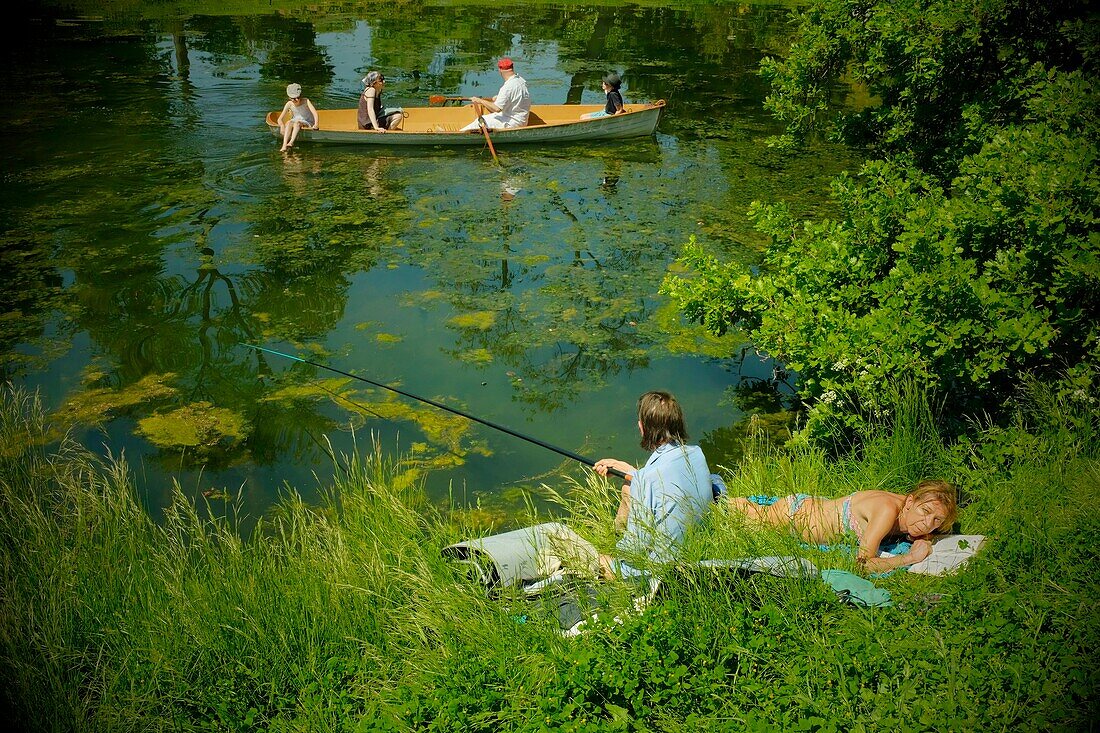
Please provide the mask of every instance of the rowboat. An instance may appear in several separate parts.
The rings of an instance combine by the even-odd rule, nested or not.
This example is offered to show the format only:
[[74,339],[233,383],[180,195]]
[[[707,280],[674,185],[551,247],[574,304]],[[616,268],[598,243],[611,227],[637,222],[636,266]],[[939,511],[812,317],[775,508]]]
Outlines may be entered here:
[[[378,131],[358,129],[357,109],[318,110],[318,130],[302,129],[297,140],[324,143],[345,143],[393,146],[484,145],[485,140],[481,131],[463,132],[462,128],[475,119],[472,107],[466,106],[404,107],[405,115],[397,130]],[[582,114],[603,110],[603,105],[533,105],[526,127],[490,131],[494,145],[558,143],[649,136],[653,135],[665,104],[664,99],[650,103],[625,105],[625,112],[617,115],[587,120],[579,119]],[[280,111],[267,113],[266,122],[275,137],[281,137],[277,121]]]

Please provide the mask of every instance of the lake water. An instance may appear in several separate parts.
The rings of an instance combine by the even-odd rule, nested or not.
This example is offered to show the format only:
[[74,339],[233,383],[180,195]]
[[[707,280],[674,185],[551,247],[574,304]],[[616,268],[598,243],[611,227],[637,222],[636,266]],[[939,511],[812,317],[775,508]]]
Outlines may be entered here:
[[[760,4],[481,4],[379,1],[350,10],[345,4],[234,3],[234,15],[173,15],[168,7],[135,11],[133,3],[88,3],[89,11],[28,6],[11,23],[3,146],[1,376],[41,393],[54,425],[99,452],[125,453],[151,510],[168,502],[173,481],[196,500],[206,491],[239,492],[245,513],[259,516],[289,484],[309,497],[333,473],[333,458],[355,447],[403,457],[406,478],[425,477],[429,494],[508,514],[522,490],[581,469],[561,456],[414,401],[246,346],[264,345],[429,397],[582,455],[642,461],[633,415],[639,393],[668,388],[683,401],[692,437],[702,440],[713,465],[734,460],[726,438],[744,414],[729,396],[736,386],[771,377],[773,367],[732,336],[717,341],[686,322],[657,289],[692,234],[725,258],[753,264],[763,244],[745,215],[752,200],[786,201],[800,217],[829,213],[828,179],[851,164],[846,151],[826,146],[784,157],[763,145],[779,129],[761,108],[766,88],[755,72],[763,55],[783,53],[790,30],[789,6]],[[669,101],[655,138],[564,147],[502,149],[499,169],[484,148],[402,150],[301,143],[285,156],[263,123],[265,112],[282,107],[286,83],[297,81],[318,108],[354,107],[366,70],[385,73],[387,105],[423,105],[431,94],[492,96],[501,82],[494,61],[512,56],[536,103],[601,103],[600,76],[617,70],[627,102]]]

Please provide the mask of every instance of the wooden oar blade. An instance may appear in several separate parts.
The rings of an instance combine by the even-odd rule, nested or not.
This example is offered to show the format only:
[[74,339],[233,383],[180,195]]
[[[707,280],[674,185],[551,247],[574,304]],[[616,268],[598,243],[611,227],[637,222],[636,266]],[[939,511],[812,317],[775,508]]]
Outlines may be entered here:
[[433,105],[440,104],[445,104],[448,102],[457,102],[469,100],[469,97],[457,96],[431,95],[429,98],[429,104]]

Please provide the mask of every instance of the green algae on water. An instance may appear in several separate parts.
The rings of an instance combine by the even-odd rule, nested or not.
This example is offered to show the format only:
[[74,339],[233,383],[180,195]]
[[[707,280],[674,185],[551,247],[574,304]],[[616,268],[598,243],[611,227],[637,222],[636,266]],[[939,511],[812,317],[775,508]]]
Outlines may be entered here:
[[476,348],[463,351],[452,352],[452,356],[465,363],[482,366],[492,363],[494,359],[492,352],[485,348]]
[[734,334],[729,334],[719,337],[711,333],[700,324],[687,322],[678,307],[670,301],[663,301],[656,310],[652,322],[647,327],[656,327],[658,333],[663,334],[665,348],[672,354],[703,354],[715,358],[727,358],[734,349]]
[[155,414],[138,421],[138,431],[153,444],[163,449],[172,450],[189,449],[202,455],[231,451],[241,445],[251,432],[251,425],[245,417],[228,409],[217,407],[208,402],[200,401],[168,412]]
[[455,315],[447,321],[449,324],[459,328],[466,328],[487,331],[496,323],[496,313],[493,311],[483,310]]
[[[77,425],[92,426],[99,425],[120,413],[139,405],[164,400],[177,394],[177,389],[170,384],[177,376],[173,373],[148,375],[121,389],[105,387],[88,389],[71,396],[53,415],[58,422],[68,426]],[[99,373],[90,373],[85,375],[85,382],[98,381]]]
[[374,336],[377,343],[384,345],[388,345],[402,342],[405,338],[400,335],[385,333],[379,333]]
[[292,384],[284,387],[261,398],[265,402],[314,402],[337,396],[346,399],[354,394],[354,390],[346,389],[347,385],[353,380],[349,378],[340,377],[336,378],[320,379],[300,384]]

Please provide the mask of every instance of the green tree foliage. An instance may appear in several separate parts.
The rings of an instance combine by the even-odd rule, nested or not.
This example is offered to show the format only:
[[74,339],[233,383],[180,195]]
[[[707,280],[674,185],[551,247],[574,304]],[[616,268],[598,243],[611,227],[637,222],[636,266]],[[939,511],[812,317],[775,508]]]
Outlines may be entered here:
[[[1085,0],[902,0],[883,4],[860,0],[817,0],[801,16],[798,37],[786,59],[765,58],[760,71],[773,88],[764,105],[788,126],[788,143],[827,125],[844,142],[871,146],[886,156],[910,155],[920,168],[938,173],[947,181],[953,176],[962,157],[977,152],[987,138],[987,128],[1017,121],[1025,109],[1035,61],[1062,71],[1094,66],[1095,22],[1089,22]],[[877,103],[833,117],[829,103],[838,79],[864,87]]]
[[940,393],[955,416],[994,410],[1027,373],[1064,375],[1063,391],[1093,400],[1100,354],[1100,234],[1096,227],[1100,182],[1096,165],[1098,92],[1087,38],[1093,26],[1074,19],[1084,12],[1082,4],[960,0],[891,3],[888,7],[844,0],[820,0],[803,15],[801,37],[786,61],[764,63],[763,73],[774,82],[769,104],[797,136],[820,124],[828,84],[846,71],[867,85],[882,103],[838,119],[840,135],[870,143],[883,158],[866,162],[856,175],[841,175],[832,186],[842,212],[838,220],[796,223],[782,205],[753,204],[755,226],[773,240],[759,269],[722,262],[692,239],[680,257],[694,276],[666,278],[664,287],[690,315],[718,333],[742,328],[755,344],[802,374],[802,393],[811,403],[811,425],[836,424],[823,418],[837,416],[851,426],[882,407],[882,384],[902,376]]

